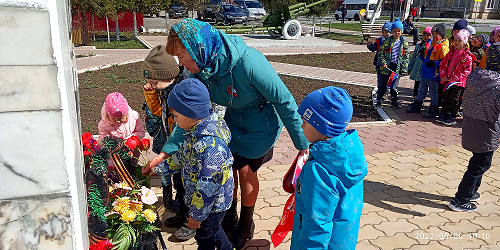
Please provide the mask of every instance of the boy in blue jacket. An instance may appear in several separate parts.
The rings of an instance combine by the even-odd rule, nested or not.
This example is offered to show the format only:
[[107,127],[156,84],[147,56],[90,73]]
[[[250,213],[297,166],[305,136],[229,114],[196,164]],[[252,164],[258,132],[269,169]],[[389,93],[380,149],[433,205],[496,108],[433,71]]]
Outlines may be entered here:
[[360,138],[355,130],[345,130],[352,116],[353,110],[352,101],[346,90],[331,86],[311,92],[302,102],[298,110],[303,120],[302,127],[306,138],[311,143],[309,158],[305,164],[297,180],[295,195],[296,200],[291,249],[329,249],[334,250],[355,249],[357,241],[361,214],[363,203],[363,179],[367,174],[367,165],[363,152],[363,148]]
[[182,180],[185,190],[184,201],[189,210],[188,228],[197,230],[195,238],[199,246],[198,249],[210,249],[233,250],[233,246],[222,229],[221,222],[232,201],[234,182],[232,169],[233,157],[228,146],[231,136],[230,132],[225,122],[219,116],[215,109],[210,108],[210,98],[207,87],[197,79],[191,78],[182,81],[172,89],[167,99],[167,103],[177,125],[185,131],[184,140],[178,151],[152,169],[148,165],[143,170],[143,174],[151,171],[150,175],[165,175],[181,171]]

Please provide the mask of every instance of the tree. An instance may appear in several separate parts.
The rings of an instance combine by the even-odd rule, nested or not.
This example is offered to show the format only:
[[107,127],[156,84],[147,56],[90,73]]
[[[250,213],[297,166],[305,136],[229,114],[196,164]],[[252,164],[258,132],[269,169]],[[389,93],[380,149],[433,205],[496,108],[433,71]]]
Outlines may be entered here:
[[184,5],[188,8],[188,11],[191,10],[193,14],[192,15],[193,19],[194,17],[194,10],[195,10],[199,11],[204,9],[205,4],[210,2],[210,0],[178,0],[179,2],[180,3]]
[[87,21],[87,13],[92,13],[93,11],[93,0],[71,0],[70,3],[72,11],[72,14],[78,14],[81,20],[80,27],[82,34],[82,44],[85,45],[89,45],[92,43],[92,39],[90,37],[90,32],[88,26],[89,28]]

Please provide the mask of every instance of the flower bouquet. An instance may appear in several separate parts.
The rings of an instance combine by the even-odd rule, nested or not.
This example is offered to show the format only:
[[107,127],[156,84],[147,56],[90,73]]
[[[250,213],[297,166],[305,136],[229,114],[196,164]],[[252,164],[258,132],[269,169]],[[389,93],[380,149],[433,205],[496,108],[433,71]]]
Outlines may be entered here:
[[130,187],[124,182],[114,184],[110,189],[110,205],[106,216],[108,224],[108,237],[113,245],[113,250],[124,250],[136,246],[137,240],[140,235],[153,232],[159,230],[154,224],[157,218],[157,214],[153,205],[158,199],[153,191],[143,186],[139,190],[138,185]]
[[[149,161],[148,154],[148,150],[150,147],[150,139],[144,139],[140,140],[137,136],[134,135],[129,138],[125,140],[125,143],[130,150],[129,152],[129,156],[134,159],[138,160],[139,165],[135,166],[134,172],[136,176],[139,180],[143,182],[146,187],[150,187],[150,180],[149,176],[144,176],[142,173],[142,167],[146,165]],[[141,158],[135,156],[133,153],[139,151]]]

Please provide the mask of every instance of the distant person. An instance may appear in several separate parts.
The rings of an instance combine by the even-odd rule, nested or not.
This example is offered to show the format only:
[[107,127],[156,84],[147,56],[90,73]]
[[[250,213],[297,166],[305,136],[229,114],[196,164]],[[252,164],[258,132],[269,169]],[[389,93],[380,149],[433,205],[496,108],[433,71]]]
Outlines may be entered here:
[[[381,36],[374,41],[376,42],[367,42],[367,47],[370,51],[374,52],[378,52],[385,40],[386,39],[391,35],[392,27],[392,22],[386,21],[382,27]],[[373,64],[375,66],[377,74],[377,82],[378,82],[377,86],[382,86],[381,79],[382,78],[377,53],[375,53]]]
[[342,5],[341,9],[340,7],[341,15],[341,23],[344,23],[345,17],[347,14],[347,10],[345,5]]
[[415,21],[418,22],[420,18],[421,12],[421,6],[419,5],[417,9],[416,18],[415,16]]
[[453,27],[451,36],[448,40],[450,48],[453,47],[454,43],[454,38],[458,32],[464,29],[466,29],[467,31],[468,21],[464,19],[460,19],[455,22]]
[[412,17],[416,17],[417,13],[417,9],[414,5],[410,10],[410,14]]
[[467,76],[470,74],[473,64],[473,55],[466,46],[469,39],[470,33],[466,30],[460,30],[455,36],[454,46],[450,48],[450,52],[445,56],[440,64],[439,70],[441,79],[441,85],[444,85],[443,92],[443,105],[440,117],[435,121],[450,126],[458,124],[455,119],[458,113],[460,106],[460,98],[461,94],[465,88]]
[[[377,98],[377,106],[381,106],[383,97],[385,93],[392,72],[400,75],[398,76],[406,75],[408,70],[408,65],[410,53],[408,44],[401,35],[402,33],[403,25],[398,17],[392,25],[392,36],[386,39],[378,52],[379,63],[381,72],[381,79],[379,87],[378,85]],[[398,93],[397,89],[400,77],[398,77],[393,85],[390,89],[391,99],[391,106],[396,109],[399,108],[398,98]]]
[[486,44],[490,43],[489,42],[489,36],[485,34],[479,34],[473,38],[470,44],[471,46],[470,50],[471,52],[475,57],[474,63],[474,67],[479,66],[480,61],[484,55],[487,48]]
[[363,146],[356,130],[346,130],[353,113],[353,108],[351,98],[345,89],[329,86],[312,92],[304,98],[298,110],[303,120],[302,128],[307,139],[311,144],[309,160],[305,163],[297,180],[295,192],[295,212],[290,250],[308,249],[355,250],[358,238],[358,234],[363,203],[363,179],[367,174],[367,164],[363,152]]
[[426,8],[425,4],[421,6],[420,13],[420,17],[423,18],[424,17],[424,13]]
[[[485,57],[490,62],[486,69],[477,68],[471,73],[467,79],[467,83],[464,94],[463,103],[462,147],[467,150],[472,152],[472,156],[454,197],[447,206],[454,211],[467,212],[477,211],[477,205],[471,202],[480,200],[479,189],[483,175],[490,168],[494,151],[498,149],[500,133],[500,105],[498,97],[500,96],[500,66],[498,63],[500,56],[500,51],[497,44],[497,49],[491,50],[494,45],[487,50]],[[492,43],[496,44],[500,43],[500,35],[497,35]],[[491,63],[496,60],[496,65]]]
[[414,52],[411,57],[409,63],[408,68],[410,72],[410,79],[415,81],[414,82],[413,97],[413,101],[415,101],[417,97],[421,79],[421,74],[420,76],[422,65],[422,61],[418,55],[421,50],[423,53],[430,48],[432,33],[431,34],[432,26],[429,26],[424,29],[422,38],[422,42],[418,44],[415,48]]
[[406,34],[413,35],[413,45],[416,45],[419,41],[419,29],[415,27],[414,26],[413,22],[413,18],[412,16],[408,16],[408,17],[405,21],[401,22],[403,23],[403,34]]

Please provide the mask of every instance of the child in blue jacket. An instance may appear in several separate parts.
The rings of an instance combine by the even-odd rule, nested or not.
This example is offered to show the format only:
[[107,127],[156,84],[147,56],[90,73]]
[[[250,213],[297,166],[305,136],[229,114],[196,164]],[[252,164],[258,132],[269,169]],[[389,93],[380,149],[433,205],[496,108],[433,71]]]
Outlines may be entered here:
[[305,164],[297,180],[295,195],[296,203],[291,246],[291,250],[304,249],[328,249],[332,250],[355,249],[357,241],[361,214],[363,203],[363,179],[367,174],[367,164],[363,152],[363,148],[360,138],[355,130],[345,130],[352,116],[353,110],[352,101],[346,90],[331,86],[311,92],[302,102],[298,110],[303,120],[302,127],[306,138],[311,143],[309,158]]
[[230,132],[225,122],[219,116],[215,109],[210,108],[210,98],[207,87],[197,79],[190,78],[182,81],[172,89],[167,99],[167,103],[177,125],[185,131],[184,140],[178,151],[152,169],[147,165],[143,170],[143,174],[151,171],[150,175],[164,175],[181,171],[182,180],[185,190],[184,201],[189,210],[188,228],[197,230],[195,238],[199,246],[198,250],[207,249],[233,250],[233,246],[227,237],[221,226],[222,219],[231,205],[234,186],[234,182],[232,169],[233,157],[228,146],[231,136]]
[[[381,36],[374,41],[376,42],[367,42],[367,47],[370,51],[374,52],[378,52],[378,51],[384,42],[384,40],[390,36],[391,35],[392,27],[392,22],[390,22],[386,21],[382,27]],[[373,64],[375,66],[377,74],[377,79],[378,85],[376,86],[380,86],[381,74],[381,72],[379,66],[378,58],[377,54],[375,54]]]

